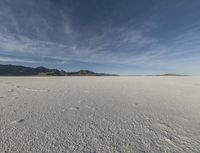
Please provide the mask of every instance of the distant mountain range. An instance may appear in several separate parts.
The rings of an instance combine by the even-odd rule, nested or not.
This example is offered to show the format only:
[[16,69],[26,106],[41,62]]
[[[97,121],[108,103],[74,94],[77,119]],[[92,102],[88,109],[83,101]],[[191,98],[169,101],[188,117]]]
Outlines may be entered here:
[[[88,70],[82,70],[75,72],[67,72],[63,70],[53,69],[51,69],[44,67],[41,66],[36,68],[28,67],[17,65],[1,65],[0,63],[0,76],[119,76],[115,74],[100,73],[96,73]],[[165,74],[157,75],[128,75],[131,76],[186,76],[188,75],[184,75],[169,73]]]
[[53,69],[49,69],[45,67],[39,67],[35,68],[22,66],[14,65],[1,65],[0,63],[0,76],[118,76],[114,74],[98,73],[97,73],[87,70],[82,70],[75,72],[67,72],[63,70]]

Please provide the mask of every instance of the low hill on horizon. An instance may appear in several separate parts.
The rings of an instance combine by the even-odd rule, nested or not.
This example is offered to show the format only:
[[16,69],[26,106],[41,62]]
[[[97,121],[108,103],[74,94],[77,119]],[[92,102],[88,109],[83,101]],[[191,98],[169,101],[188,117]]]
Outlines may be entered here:
[[177,74],[171,73],[168,73],[159,75],[160,76],[189,76],[187,75]]

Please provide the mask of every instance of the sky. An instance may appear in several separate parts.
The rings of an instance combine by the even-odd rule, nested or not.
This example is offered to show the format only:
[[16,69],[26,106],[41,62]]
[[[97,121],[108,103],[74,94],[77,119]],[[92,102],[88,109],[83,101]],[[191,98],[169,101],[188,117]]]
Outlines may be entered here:
[[56,68],[68,71],[74,71],[82,69],[86,69],[98,72],[114,73],[123,75],[132,74],[153,74],[172,73],[196,75],[200,75],[200,0],[0,0],[0,64],[14,64],[34,67],[41,66],[45,66],[49,68]]

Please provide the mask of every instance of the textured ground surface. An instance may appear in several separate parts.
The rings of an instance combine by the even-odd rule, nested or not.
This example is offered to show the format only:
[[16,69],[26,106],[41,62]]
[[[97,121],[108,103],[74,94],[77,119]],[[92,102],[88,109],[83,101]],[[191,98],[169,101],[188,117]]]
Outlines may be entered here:
[[104,153],[109,152],[121,152],[125,153],[144,152],[162,152],[195,153],[200,152],[200,77],[48,77],[0,77],[0,152],[21,152],[72,152],[76,153],[81,152],[100,152]]

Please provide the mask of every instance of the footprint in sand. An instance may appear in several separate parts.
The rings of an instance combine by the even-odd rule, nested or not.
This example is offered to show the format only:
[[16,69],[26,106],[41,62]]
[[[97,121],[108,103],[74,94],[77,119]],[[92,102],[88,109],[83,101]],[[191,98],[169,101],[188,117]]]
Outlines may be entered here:
[[22,86],[17,85],[16,88],[20,88]]
[[175,142],[174,144],[173,139],[172,137],[167,138],[166,136],[165,140],[166,142],[174,146],[175,146]]
[[14,124],[21,123],[25,121],[24,119],[18,119],[20,120],[16,120],[10,123],[10,124]]
[[86,102],[86,100],[84,99],[82,100],[78,100],[78,104],[80,104]]
[[14,92],[14,89],[10,89],[10,90],[7,91],[9,92]]
[[81,108],[77,106],[75,107],[70,107],[62,110],[65,111],[76,111],[80,109]]
[[79,110],[81,108],[79,107],[70,107],[69,110],[73,110],[71,111],[75,110]]
[[3,99],[5,97],[0,96],[0,99]]
[[158,121],[157,126],[162,129],[167,129],[171,127],[167,124],[168,123],[163,122],[159,122]]
[[133,107],[137,107],[138,105],[138,103],[133,103],[132,105]]
[[94,107],[89,105],[86,105],[87,108],[93,111],[96,111],[98,109]]
[[89,129],[94,130],[96,129],[97,125],[93,123],[89,124],[88,128],[89,126]]

